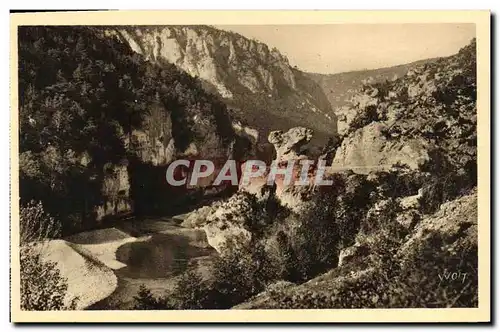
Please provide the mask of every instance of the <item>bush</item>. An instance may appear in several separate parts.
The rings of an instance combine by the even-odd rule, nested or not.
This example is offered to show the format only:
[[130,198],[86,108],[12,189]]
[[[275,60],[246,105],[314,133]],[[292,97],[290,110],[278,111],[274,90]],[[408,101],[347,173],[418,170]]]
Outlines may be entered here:
[[211,307],[210,298],[211,292],[207,284],[195,271],[190,270],[183,274],[180,278],[173,293],[172,299],[175,303],[175,307],[178,309],[203,309]]
[[[447,241],[445,234],[434,233],[426,241],[418,243],[401,265],[401,271],[395,283],[389,285],[389,294],[392,298],[392,307],[430,307],[435,308],[458,307],[478,307],[478,285],[477,262],[478,258],[476,245],[462,245],[452,250],[444,245]],[[446,274],[450,275],[454,273],[462,275],[461,279],[446,279]]]
[[372,182],[374,187],[377,187],[377,192],[384,198],[392,198],[412,196],[418,194],[418,190],[426,183],[427,178],[426,174],[419,171],[412,170],[406,165],[396,164],[389,170],[372,173]]
[[[397,245],[392,237],[379,237],[378,250],[372,254],[370,266],[373,270],[357,278],[340,279],[338,283],[327,286],[321,290],[301,289],[289,291],[285,290],[272,295],[273,303],[272,308],[288,309],[363,308],[438,308],[461,307],[478,307],[477,246],[463,246],[459,250],[451,251],[443,248],[444,239],[438,232],[413,248],[404,260],[397,256]],[[348,274],[350,267],[346,266],[338,275]],[[446,277],[454,273],[456,278]]]
[[42,204],[33,201],[20,209],[20,276],[21,310],[71,310],[76,308],[77,298],[73,299],[69,305],[65,304],[64,299],[66,295],[68,286],[67,279],[61,276],[60,272],[55,263],[42,260],[41,253],[43,246],[42,241],[57,236],[60,229],[59,224],[49,215],[45,213]]
[[423,213],[431,213],[437,210],[442,203],[446,202],[466,193],[472,188],[477,185],[475,162],[467,168],[457,168],[451,164],[444,151],[440,150],[435,150],[431,152],[431,160],[427,164],[423,166],[423,171],[427,171],[431,174],[431,178],[427,180],[423,188],[423,195],[419,200]]
[[20,277],[21,287],[21,309],[31,311],[54,310],[75,310],[78,299],[74,298],[70,304],[66,305],[64,301],[68,289],[67,279],[61,276],[59,270],[54,262],[44,262],[41,258],[40,252],[33,248],[22,248],[20,254],[20,266],[21,272]]
[[379,116],[377,110],[377,106],[373,105],[369,105],[364,109],[357,112],[354,118],[350,123],[347,135],[354,132],[358,129],[362,128],[371,123],[379,121]]
[[180,277],[173,292],[163,297],[154,297],[150,290],[142,287],[140,293],[135,298],[135,308],[143,310],[162,309],[228,309],[246,300],[264,290],[267,284],[278,279],[275,267],[272,266],[261,245],[254,244],[237,252],[231,251],[226,255],[216,257],[212,268],[210,280],[204,280],[195,271],[188,271]]
[[383,232],[387,231],[393,234],[399,235],[401,232],[399,225],[396,220],[397,216],[402,213],[402,209],[399,203],[396,199],[390,198],[383,201],[378,202],[377,210],[370,213],[364,218],[360,228],[360,231],[365,234],[372,234],[378,232]]
[[138,295],[134,297],[135,304],[133,310],[161,310],[174,309],[173,305],[165,298],[161,297],[155,297],[150,290],[143,285],[141,285]]
[[244,301],[264,290],[267,284],[278,279],[277,267],[273,266],[262,246],[259,244],[255,243],[237,253],[233,251],[227,255],[217,258],[214,263],[212,280],[207,286],[207,304],[209,308],[226,309]]
[[21,207],[19,224],[20,228],[20,242],[22,245],[37,241],[42,241],[48,239],[57,237],[60,235],[61,225],[52,218],[49,214],[45,213],[43,206],[41,202],[36,202],[32,200],[26,205]]

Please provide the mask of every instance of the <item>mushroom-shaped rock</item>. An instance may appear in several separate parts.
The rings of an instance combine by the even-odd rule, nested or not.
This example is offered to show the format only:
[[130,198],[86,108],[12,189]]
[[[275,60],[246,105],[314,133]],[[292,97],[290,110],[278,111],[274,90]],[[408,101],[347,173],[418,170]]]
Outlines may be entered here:
[[281,131],[274,131],[269,134],[268,139],[269,142],[274,145],[276,152],[276,161],[280,162],[289,160],[300,159],[300,148],[304,145],[308,143],[312,138],[313,130],[303,127],[294,127],[284,133]]

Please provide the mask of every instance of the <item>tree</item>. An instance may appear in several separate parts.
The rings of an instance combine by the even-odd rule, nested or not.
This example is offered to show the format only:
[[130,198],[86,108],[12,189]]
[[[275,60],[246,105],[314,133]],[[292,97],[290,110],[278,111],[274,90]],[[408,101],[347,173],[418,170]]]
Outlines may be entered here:
[[161,310],[174,309],[171,303],[165,298],[159,297],[155,297],[150,290],[143,285],[141,285],[140,290],[137,296],[134,296],[134,300],[135,302],[134,306],[134,310]]

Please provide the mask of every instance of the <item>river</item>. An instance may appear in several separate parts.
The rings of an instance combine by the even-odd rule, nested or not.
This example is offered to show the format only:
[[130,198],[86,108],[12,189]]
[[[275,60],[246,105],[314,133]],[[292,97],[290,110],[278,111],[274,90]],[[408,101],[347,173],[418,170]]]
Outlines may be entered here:
[[209,267],[212,259],[216,253],[208,244],[205,233],[201,230],[189,229],[178,226],[177,222],[171,219],[151,219],[149,220],[137,220],[124,222],[119,228],[135,237],[148,239],[124,244],[116,250],[116,259],[127,265],[114,271],[118,281],[117,287],[111,295],[89,307],[90,310],[121,310],[132,309],[134,304],[134,298],[139,292],[141,285],[147,286],[156,296],[163,295],[168,291],[173,289],[179,276],[188,268],[196,269],[202,276],[207,277]]

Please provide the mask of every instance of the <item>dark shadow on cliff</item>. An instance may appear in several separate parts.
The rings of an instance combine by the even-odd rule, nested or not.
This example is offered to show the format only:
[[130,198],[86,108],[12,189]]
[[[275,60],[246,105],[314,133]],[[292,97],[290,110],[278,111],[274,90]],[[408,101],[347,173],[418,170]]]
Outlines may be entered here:
[[134,213],[135,217],[169,216],[188,212],[209,202],[214,199],[218,199],[231,196],[238,188],[230,186],[218,188],[211,193],[209,188],[197,188],[189,189],[184,186],[172,186],[167,183],[166,176],[168,165],[162,166],[156,166],[150,163],[145,163],[135,157],[130,157],[130,161],[129,165],[130,193],[131,201],[134,202]]
[[180,188],[172,187],[167,184],[166,177],[167,166],[156,166],[150,163],[145,163],[135,157],[131,157],[128,170],[130,182],[130,195],[131,199],[134,203],[134,213],[136,216],[157,215],[164,215],[172,213],[176,205],[182,205],[182,201],[183,196]]

